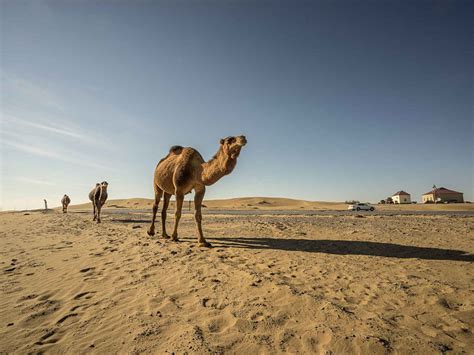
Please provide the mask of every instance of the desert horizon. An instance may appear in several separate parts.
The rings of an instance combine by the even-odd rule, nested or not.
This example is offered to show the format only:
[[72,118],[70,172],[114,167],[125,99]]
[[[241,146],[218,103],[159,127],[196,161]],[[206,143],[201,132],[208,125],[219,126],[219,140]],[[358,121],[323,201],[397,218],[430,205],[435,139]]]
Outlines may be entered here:
[[[282,197],[258,196],[246,196],[242,197],[203,200],[204,208],[214,209],[253,210],[251,209],[274,210],[288,210],[295,209],[339,211],[346,210],[350,201],[313,201]],[[446,203],[434,204],[413,203],[399,204],[383,204],[360,201],[365,203],[369,203],[379,210],[388,211],[469,211],[474,210],[474,205],[470,202],[444,204]],[[103,208],[148,209],[151,211],[154,199],[150,198],[137,197],[131,198],[108,199]],[[71,210],[86,210],[92,206],[90,201],[76,204],[72,203],[67,207]],[[192,196],[186,197],[184,202],[183,209],[194,208],[194,204]],[[44,207],[34,209],[8,210],[0,211],[0,213],[38,211],[43,211]],[[56,205],[48,205],[48,209],[55,210],[61,209],[61,204]],[[170,200],[170,207],[171,213],[175,206],[175,201],[172,197]]]

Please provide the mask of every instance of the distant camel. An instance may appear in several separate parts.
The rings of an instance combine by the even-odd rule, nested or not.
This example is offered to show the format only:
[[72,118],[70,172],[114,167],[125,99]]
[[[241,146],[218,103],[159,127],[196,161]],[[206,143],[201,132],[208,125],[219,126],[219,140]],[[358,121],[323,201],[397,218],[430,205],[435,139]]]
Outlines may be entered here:
[[63,209],[63,213],[67,213],[67,209],[69,204],[70,204],[71,201],[68,195],[66,193],[61,200],[61,202]]
[[165,225],[167,208],[172,194],[176,196],[175,220],[172,240],[178,241],[178,227],[185,193],[189,193],[194,189],[195,218],[197,227],[199,245],[207,247],[212,246],[204,238],[201,225],[202,219],[201,207],[205,192],[205,187],[213,184],[225,175],[230,174],[236,165],[238,157],[242,148],[247,142],[245,136],[230,137],[220,140],[220,146],[218,151],[212,159],[206,163],[198,151],[190,147],[172,146],[168,155],[159,162],[154,172],[154,182],[155,200],[153,206],[153,216],[150,228],[147,233],[152,237],[155,233],[155,221],[159,203],[164,193],[164,201],[161,214],[162,220],[162,238],[168,238]]
[[100,214],[102,206],[104,205],[106,201],[108,196],[107,191],[108,184],[105,180],[101,183],[96,183],[96,185],[94,189],[89,193],[89,199],[91,200],[93,207],[93,211],[94,215],[93,220],[97,220],[97,223],[101,223]]

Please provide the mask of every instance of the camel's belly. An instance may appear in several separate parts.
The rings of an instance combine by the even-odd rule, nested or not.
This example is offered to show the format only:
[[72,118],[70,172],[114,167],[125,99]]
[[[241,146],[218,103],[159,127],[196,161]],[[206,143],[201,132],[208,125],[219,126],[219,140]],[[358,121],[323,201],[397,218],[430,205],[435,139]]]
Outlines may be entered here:
[[195,154],[194,150],[190,151],[186,151],[186,147],[182,154],[175,156],[171,155],[157,166],[155,173],[155,182],[160,189],[169,194],[174,195],[176,194],[176,188],[180,192],[184,194],[190,193],[194,189],[196,184],[199,183],[196,176],[200,176],[201,162],[193,159]]
[[[172,181],[164,180],[159,179],[157,184],[160,189],[167,193],[171,195],[175,195],[176,194],[176,190],[174,185]],[[191,192],[193,190],[194,186],[184,186],[186,187],[181,187],[180,190],[182,193],[187,194]]]
[[[173,181],[173,174],[168,172],[168,170],[164,169],[160,169],[161,165],[157,170],[155,174],[155,182],[160,189],[169,194],[175,195],[176,191],[176,188]],[[190,184],[185,184],[184,186],[180,186],[180,191],[185,194],[190,193],[194,187],[193,183],[190,182]]]

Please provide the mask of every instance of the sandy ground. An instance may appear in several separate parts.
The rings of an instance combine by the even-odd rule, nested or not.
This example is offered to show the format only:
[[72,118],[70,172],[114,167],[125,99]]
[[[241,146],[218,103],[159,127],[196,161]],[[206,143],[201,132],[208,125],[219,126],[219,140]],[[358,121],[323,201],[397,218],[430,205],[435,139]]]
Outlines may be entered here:
[[204,216],[204,231],[215,248],[203,249],[196,247],[194,220],[190,214],[182,218],[179,243],[148,237],[146,231],[149,216],[137,214],[121,215],[104,213],[102,225],[93,224],[88,213],[0,213],[0,352],[103,353],[204,353],[297,353],[346,354],[421,353],[471,353],[474,348],[474,218],[467,216],[386,216],[365,214],[350,216]]

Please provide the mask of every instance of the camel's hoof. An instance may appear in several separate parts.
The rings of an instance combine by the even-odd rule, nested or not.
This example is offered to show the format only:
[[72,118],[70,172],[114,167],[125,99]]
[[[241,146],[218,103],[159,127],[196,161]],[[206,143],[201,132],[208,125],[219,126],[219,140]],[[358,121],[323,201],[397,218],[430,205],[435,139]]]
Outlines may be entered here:
[[178,237],[172,237],[171,240],[175,242],[179,242],[179,241]]
[[171,237],[169,235],[165,234],[161,236],[163,237],[161,238],[166,239],[170,239]]
[[152,230],[148,230],[147,233],[149,236],[154,236],[155,234],[156,233]]
[[210,243],[206,241],[202,242],[200,242],[199,244],[199,248],[200,247],[212,248],[212,247],[211,243]]
[[101,220],[97,220],[97,224],[100,224],[101,222]]

